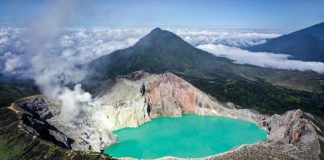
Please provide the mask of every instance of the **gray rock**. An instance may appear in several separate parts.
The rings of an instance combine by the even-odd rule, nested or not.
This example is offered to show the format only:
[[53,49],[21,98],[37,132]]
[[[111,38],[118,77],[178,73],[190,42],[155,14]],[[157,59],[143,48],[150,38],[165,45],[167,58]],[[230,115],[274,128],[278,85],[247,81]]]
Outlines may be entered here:
[[[257,157],[264,157],[262,159],[319,159],[320,149],[320,139],[324,139],[322,130],[324,125],[323,121],[317,117],[299,110],[293,110],[281,115],[263,115],[254,110],[248,109],[243,109],[230,102],[225,104],[218,102],[216,98],[209,96],[182,79],[171,73],[159,74],[149,74],[141,71],[125,76],[119,76],[111,86],[107,87],[106,91],[101,93],[98,99],[101,103],[101,106],[91,107],[77,116],[73,122],[69,123],[62,122],[59,116],[60,110],[60,106],[55,105],[43,96],[35,96],[24,99],[17,103],[16,107],[19,112],[21,119],[23,125],[28,132],[46,140],[48,140],[63,147],[75,150],[98,152],[105,147],[117,141],[116,137],[110,131],[125,127],[136,127],[158,116],[180,116],[184,113],[193,113],[203,115],[211,115],[224,116],[249,121],[255,123],[264,129],[268,131],[268,139],[259,143],[251,145],[245,145],[223,154],[204,158],[209,159],[254,159]],[[101,118],[99,123],[92,119]]]

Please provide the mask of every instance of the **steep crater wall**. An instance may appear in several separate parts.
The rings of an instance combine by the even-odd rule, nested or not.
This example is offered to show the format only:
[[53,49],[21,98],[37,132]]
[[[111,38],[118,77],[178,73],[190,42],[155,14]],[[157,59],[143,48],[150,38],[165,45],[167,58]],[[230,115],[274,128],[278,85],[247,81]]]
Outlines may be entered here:
[[[239,156],[243,150],[254,150],[263,153],[271,146],[271,151],[276,151],[276,155],[271,155],[270,151],[263,155],[286,157],[294,159],[308,158],[319,159],[320,149],[320,141],[323,135],[321,128],[323,128],[323,121],[311,115],[300,110],[289,111],[282,115],[275,115],[271,116],[259,114],[255,111],[246,109],[240,109],[232,103],[220,103],[214,98],[204,93],[185,81],[171,73],[159,74],[150,74],[140,71],[124,76],[119,76],[111,87],[100,94],[99,98],[101,105],[87,109],[87,111],[83,112],[70,123],[62,122],[60,118],[60,106],[53,104],[45,96],[34,96],[23,99],[18,102],[14,106],[20,116],[22,127],[29,133],[51,142],[67,149],[99,152],[105,147],[116,142],[116,138],[111,131],[117,129],[128,127],[136,127],[159,116],[180,116],[185,113],[193,113],[203,115],[214,115],[230,117],[252,122],[269,131],[268,139],[257,144],[240,147],[228,153],[205,158],[215,158],[233,154]],[[92,120],[93,116],[102,118],[101,125]]]

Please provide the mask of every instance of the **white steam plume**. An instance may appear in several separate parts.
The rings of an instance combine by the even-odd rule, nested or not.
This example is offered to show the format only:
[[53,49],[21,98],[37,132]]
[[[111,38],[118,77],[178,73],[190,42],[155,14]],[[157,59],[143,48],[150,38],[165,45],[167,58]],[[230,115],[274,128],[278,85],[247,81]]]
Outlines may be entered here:
[[58,102],[62,105],[60,115],[63,121],[72,122],[75,116],[77,116],[83,107],[93,105],[93,100],[90,94],[83,91],[80,84],[75,85],[74,89],[70,89],[65,86],[70,83],[77,84],[85,75],[85,71],[71,63],[70,63],[65,59],[61,57],[61,54],[57,48],[60,41],[60,38],[64,33],[66,26],[73,23],[73,14],[74,14],[78,4],[73,0],[59,0],[57,1],[53,1],[46,4],[43,9],[43,14],[39,17],[31,22],[31,25],[26,29],[25,39],[27,39],[30,47],[27,52],[30,56],[30,61],[36,84],[39,85],[43,93],[50,98]]

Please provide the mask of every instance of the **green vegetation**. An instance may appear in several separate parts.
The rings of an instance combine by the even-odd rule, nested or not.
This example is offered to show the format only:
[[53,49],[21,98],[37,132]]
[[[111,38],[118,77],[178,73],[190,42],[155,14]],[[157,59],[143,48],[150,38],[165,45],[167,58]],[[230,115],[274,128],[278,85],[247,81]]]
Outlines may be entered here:
[[197,77],[193,77],[181,76],[190,82],[197,87],[224,102],[229,101],[239,105],[244,108],[252,108],[262,113],[269,114],[281,114],[289,110],[298,109],[311,113],[315,115],[323,117],[324,115],[323,111],[324,101],[324,93],[314,93],[303,91],[294,90],[288,89],[283,87],[275,86],[269,83],[226,79],[228,80],[216,79],[205,79]]
[[[162,73],[167,71],[172,72],[182,77],[198,88],[224,102],[230,101],[244,108],[252,108],[262,113],[268,114],[283,113],[286,111],[298,108],[318,116],[324,117],[324,89],[323,84],[324,80],[324,76],[313,72],[284,71],[264,68],[248,65],[234,64],[228,59],[217,57],[204,51],[197,49],[170,32],[155,29],[150,34],[143,38],[135,45],[131,47],[113,52],[94,61],[89,64],[89,76],[82,82],[87,90],[95,94],[96,90],[104,88],[102,84],[107,84],[112,79],[121,74],[128,74],[135,71],[142,70],[152,73]],[[74,152],[65,150],[47,142],[32,137],[28,134],[18,128],[18,118],[16,114],[4,107],[20,98],[39,93],[38,89],[30,82],[21,82],[7,81],[5,82],[0,82],[0,108],[0,129],[0,159],[99,159],[99,154],[87,154],[80,152]]]
[[90,160],[96,160],[103,159],[100,154],[94,153],[77,152],[73,151],[66,150],[53,144],[49,142],[46,142],[37,138],[32,137],[32,135],[26,133],[21,129],[19,129],[18,124],[19,124],[18,115],[12,111],[6,108],[0,108],[0,129],[1,127],[0,134],[0,160],[34,160],[53,159],[57,159]]
[[22,82],[13,83],[15,82],[0,82],[0,107],[6,107],[10,105],[10,103],[11,103],[21,98],[35,94],[38,94],[39,92],[37,88],[33,83],[28,81],[24,82],[20,81]]
[[32,81],[4,81],[0,83],[0,138],[0,159],[3,160],[32,160],[55,159],[67,159],[84,160],[82,159],[91,160],[95,160],[102,159],[100,154],[94,153],[77,152],[73,151],[66,150],[51,143],[32,136],[32,135],[27,133],[18,127],[19,123],[18,115],[6,107],[17,100],[24,97],[29,96],[36,94],[40,94],[38,88],[34,85]]
[[97,59],[89,64],[90,74],[83,83],[87,90],[95,94],[95,89],[100,88],[102,83],[121,74],[128,74],[135,71],[142,70],[151,73],[163,73],[167,71],[177,74],[200,89],[224,102],[229,101],[246,108],[253,108],[262,113],[272,114],[277,113],[282,113],[289,110],[298,109],[320,116],[324,115],[320,108],[324,109],[324,102],[323,87],[324,75],[320,75],[314,72],[308,71],[304,72],[294,71],[279,70],[264,68],[248,65],[236,64],[227,59],[215,56],[207,52],[198,49],[190,45],[174,34],[157,28],[139,41],[133,46],[122,50],[118,50],[112,53]]
[[212,54],[196,48],[192,46],[173,33],[156,28],[149,34],[138,41],[135,45],[125,49],[115,51],[110,54],[101,57],[88,64],[89,74],[84,82],[85,85],[89,85],[89,89],[97,87],[91,85],[114,77],[120,75],[128,74],[135,71],[142,70],[151,73],[163,73],[167,71],[183,75],[200,77],[210,79],[210,78],[242,80],[257,81],[262,81],[294,89],[311,91],[319,88],[320,84],[324,79],[324,75],[320,75],[314,72],[309,71],[303,72],[296,71],[278,70],[268,68],[264,68],[251,65],[237,64],[228,59],[220,57],[217,57]]

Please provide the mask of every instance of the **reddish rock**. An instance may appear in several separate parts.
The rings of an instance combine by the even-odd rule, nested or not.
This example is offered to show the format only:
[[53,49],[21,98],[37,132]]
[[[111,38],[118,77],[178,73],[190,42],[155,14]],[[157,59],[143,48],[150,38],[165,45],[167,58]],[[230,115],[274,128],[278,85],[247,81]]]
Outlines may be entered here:
[[[169,74],[165,74],[164,78],[155,80],[148,83],[146,87],[149,90],[145,94],[148,98],[150,102],[151,110],[150,116],[156,117],[154,115],[158,114],[167,115],[172,115],[174,116],[181,115],[177,112],[173,112],[174,110],[173,108],[179,108],[182,113],[194,113],[195,109],[197,106],[197,90],[185,81],[173,75]],[[163,112],[159,114],[159,107],[163,107]],[[168,112],[170,109],[172,108],[172,112]]]
[[293,131],[292,135],[291,136],[292,139],[291,140],[292,143],[298,142],[300,137],[300,133],[297,131]]

